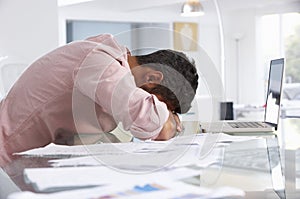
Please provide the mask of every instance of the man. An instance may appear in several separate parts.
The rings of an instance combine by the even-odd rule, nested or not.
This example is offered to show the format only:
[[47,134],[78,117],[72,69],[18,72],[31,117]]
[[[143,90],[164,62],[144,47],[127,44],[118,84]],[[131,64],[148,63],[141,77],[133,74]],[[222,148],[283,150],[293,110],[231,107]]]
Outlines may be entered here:
[[31,64],[14,85],[5,99],[1,100],[0,109],[0,166],[3,166],[9,162],[13,153],[47,145],[52,142],[63,144],[72,144],[74,135],[78,133],[106,133],[112,131],[120,121],[125,130],[129,130],[133,136],[142,139],[149,139],[164,140],[169,139],[175,135],[176,131],[182,131],[177,113],[187,112],[194,97],[198,83],[198,77],[194,63],[189,61],[184,54],[168,50],[158,51],[150,55],[138,56],[131,56],[125,47],[118,44],[111,35],[104,34],[81,41],[73,42],[52,51]]

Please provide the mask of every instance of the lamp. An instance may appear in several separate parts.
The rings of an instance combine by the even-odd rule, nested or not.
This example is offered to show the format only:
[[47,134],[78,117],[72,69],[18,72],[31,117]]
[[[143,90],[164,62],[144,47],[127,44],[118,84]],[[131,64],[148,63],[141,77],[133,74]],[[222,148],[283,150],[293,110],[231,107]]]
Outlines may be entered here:
[[204,12],[203,7],[200,2],[199,0],[187,0],[183,5],[181,11],[181,16],[188,17],[193,17],[200,16],[204,15]]

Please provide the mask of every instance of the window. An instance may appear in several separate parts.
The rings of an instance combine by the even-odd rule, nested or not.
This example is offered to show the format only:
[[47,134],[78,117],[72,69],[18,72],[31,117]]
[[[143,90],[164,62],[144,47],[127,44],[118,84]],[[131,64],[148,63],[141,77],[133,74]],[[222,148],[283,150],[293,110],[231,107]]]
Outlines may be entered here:
[[[291,117],[300,117],[299,112],[300,96],[300,13],[287,13],[285,14],[281,14],[265,15],[260,18],[260,30],[258,51],[260,49],[260,62],[267,66],[270,59],[276,58],[285,57],[285,83],[283,89],[283,112],[286,105],[292,113],[292,114],[287,111],[284,113]],[[299,147],[300,131],[300,126],[299,119],[283,119],[279,125],[281,125],[279,131],[283,140],[282,143],[283,147],[290,149],[294,149]],[[264,69],[265,75],[265,79],[267,79],[267,68]]]
[[270,59],[278,57],[286,57],[286,83],[300,83],[300,13],[288,13],[286,14],[278,14],[268,15],[262,16],[261,21],[261,38],[262,60],[264,64],[268,63]]

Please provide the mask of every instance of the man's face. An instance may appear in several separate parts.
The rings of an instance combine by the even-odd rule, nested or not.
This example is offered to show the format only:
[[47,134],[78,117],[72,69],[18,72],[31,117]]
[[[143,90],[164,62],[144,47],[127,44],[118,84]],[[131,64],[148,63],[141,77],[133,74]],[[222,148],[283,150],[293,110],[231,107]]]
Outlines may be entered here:
[[144,68],[140,66],[138,66],[134,67],[132,70],[131,68],[131,73],[133,74],[135,81],[137,87],[139,87],[146,83],[146,79],[144,78],[146,73]]

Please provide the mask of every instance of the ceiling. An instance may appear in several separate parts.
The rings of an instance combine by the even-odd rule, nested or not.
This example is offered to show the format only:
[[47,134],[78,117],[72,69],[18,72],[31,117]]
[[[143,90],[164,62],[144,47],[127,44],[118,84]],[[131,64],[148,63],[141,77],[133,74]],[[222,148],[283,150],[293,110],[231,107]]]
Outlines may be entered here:
[[[58,0],[58,6],[64,6],[77,5],[77,6],[81,5],[97,6],[106,7],[111,10],[128,11],[136,11],[140,10],[158,8],[170,6],[176,4],[181,5],[186,0],[127,0]],[[218,1],[219,5],[222,10],[233,10],[249,8],[261,8],[275,5],[279,5],[291,2],[300,2],[300,0],[200,0],[204,7],[205,10],[207,6],[209,10],[209,5],[213,1]]]

